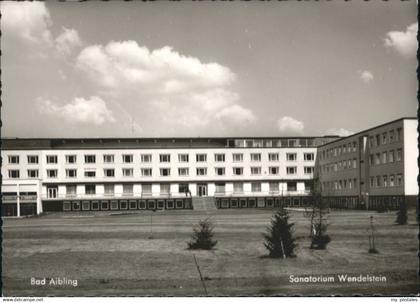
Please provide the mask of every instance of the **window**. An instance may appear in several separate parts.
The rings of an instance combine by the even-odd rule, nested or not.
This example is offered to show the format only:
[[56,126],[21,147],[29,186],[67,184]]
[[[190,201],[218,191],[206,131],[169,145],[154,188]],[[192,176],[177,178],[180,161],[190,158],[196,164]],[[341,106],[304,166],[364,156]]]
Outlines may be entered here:
[[161,163],[164,162],[170,162],[170,154],[160,154],[159,157]]
[[84,171],[84,176],[87,177],[96,177],[96,171],[92,170],[86,170],[88,171]]
[[251,153],[251,161],[261,161],[261,153]]
[[371,136],[369,138],[369,147],[372,148],[374,147],[374,138],[375,137]]
[[356,142],[353,142],[352,145],[352,151],[355,152],[356,152]]
[[287,182],[287,191],[297,191],[297,183],[295,182]]
[[27,170],[28,178],[38,178],[39,174],[38,170]]
[[296,161],[297,155],[296,153],[287,153],[286,156],[287,161]]
[[374,165],[374,156],[375,155],[371,154],[369,156],[369,165],[372,166]]
[[234,185],[234,193],[243,193],[243,183],[239,182],[236,182],[232,185]]
[[188,193],[189,189],[189,185],[187,184],[181,184],[183,183],[179,184],[178,191],[180,193]]
[[215,193],[225,193],[225,183],[216,183],[215,186]]
[[38,161],[38,156],[36,155],[28,155],[27,158],[28,164],[38,164],[39,160]]
[[389,141],[391,144],[394,140],[394,130],[390,130],[389,133]]
[[92,195],[96,194],[96,185],[92,184],[89,184],[85,185],[85,194],[88,195]]
[[270,153],[268,154],[269,158],[269,161],[279,161],[279,153]]
[[169,194],[170,192],[170,184],[160,184],[160,193],[163,194]]
[[395,162],[394,161],[394,151],[392,150],[390,151],[389,152],[388,161],[391,163]]
[[297,173],[297,167],[286,167],[286,173],[289,175],[293,175]]
[[387,163],[387,154],[388,153],[384,152],[382,154],[382,162],[383,164]]
[[115,175],[115,170],[113,169],[104,169],[104,176],[107,177],[114,177]]
[[374,177],[370,177],[370,187],[373,188],[374,186],[374,182],[375,178]]
[[95,163],[96,161],[96,156],[94,155],[86,155],[84,156],[85,158],[85,163]]
[[[314,159],[314,153],[304,153],[304,160],[307,161],[314,161],[315,157]],[[345,146],[344,149],[345,151]]]
[[17,155],[10,155],[9,154],[8,159],[9,164],[19,164],[19,156]]
[[398,149],[397,152],[397,161],[401,161],[402,159],[402,149]]
[[225,154],[215,154],[215,162],[225,162]]
[[220,167],[216,167],[218,168],[215,168],[215,173],[217,176],[221,176],[225,175],[225,168]]
[[114,163],[114,155],[110,154],[105,154],[104,156],[103,154],[103,159],[104,163]]
[[207,175],[207,168],[197,168],[196,171],[197,176],[203,176]]
[[277,182],[270,182],[269,185],[269,190],[272,194],[273,193],[279,192],[279,183]]
[[76,155],[67,155],[65,156],[66,160],[66,163],[69,164],[74,164],[76,163],[76,159],[77,159]]
[[385,174],[385,176],[383,176],[383,186],[386,187],[387,187],[388,183],[388,178]]
[[189,168],[178,168],[178,175],[181,176],[189,176]]
[[314,167],[304,167],[304,173],[307,174],[313,174],[314,170]]
[[357,168],[357,159],[353,159],[353,168]]
[[73,178],[77,177],[77,169],[66,169],[66,177],[69,178]]
[[234,167],[233,170],[233,174],[236,175],[243,175],[243,168],[241,167]]
[[160,176],[170,176],[170,168],[160,168]]
[[123,195],[133,195],[133,184],[123,184]]
[[56,178],[58,173],[58,170],[54,169],[48,169],[47,172],[47,177],[50,178]]
[[261,175],[261,167],[251,167],[251,175]]
[[381,163],[380,160],[380,153],[376,153],[375,156],[375,165],[379,165]]
[[189,154],[178,154],[178,161],[181,162],[189,162]]
[[381,176],[376,176],[376,187],[380,187],[381,186],[380,177]]
[[141,154],[141,162],[143,163],[147,163],[152,162],[152,154]]
[[390,175],[389,178],[389,186],[391,187],[395,186],[395,177],[394,175]]
[[152,175],[152,169],[150,168],[142,168],[141,171],[141,175],[145,177],[151,177]]
[[397,177],[397,186],[401,186],[403,182],[402,175],[403,174],[398,174]]
[[269,167],[269,174],[272,175],[278,175],[279,173],[279,167]]
[[398,128],[396,134],[396,141],[400,141],[402,137],[401,134],[402,136],[402,128]]
[[72,197],[76,196],[77,188],[77,186],[75,185],[66,185],[66,197],[67,197],[74,196]]
[[207,154],[196,154],[196,162],[206,162],[207,160]]
[[57,155],[47,155],[46,158],[47,164],[57,164],[58,160],[57,159]]
[[387,144],[387,133],[386,132],[382,134],[382,144]]
[[20,178],[20,170],[8,170],[9,179],[10,178]]
[[105,184],[104,187],[104,194],[109,196],[113,196],[114,194],[114,184]]
[[259,182],[252,182],[251,185],[251,191],[254,192],[261,192],[261,183]]
[[380,134],[376,135],[376,146],[380,146],[380,135],[378,135]]
[[123,154],[122,157],[123,163],[132,163],[133,161],[133,155],[131,154]]
[[241,153],[236,153],[232,154],[233,158],[233,162],[242,162],[243,160],[243,154]]
[[123,168],[122,170],[124,178],[125,177],[132,177],[133,175],[133,168]]

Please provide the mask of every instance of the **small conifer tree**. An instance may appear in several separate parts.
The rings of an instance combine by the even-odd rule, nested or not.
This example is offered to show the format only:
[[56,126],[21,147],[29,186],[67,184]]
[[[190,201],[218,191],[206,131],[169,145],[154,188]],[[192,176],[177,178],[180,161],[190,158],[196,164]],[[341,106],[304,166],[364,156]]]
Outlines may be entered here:
[[289,217],[288,213],[285,209],[281,208],[278,212],[274,214],[271,220],[271,225],[267,229],[267,233],[263,235],[265,239],[264,245],[269,252],[269,257],[274,258],[281,258],[294,257],[294,250],[297,245],[295,244],[295,240],[293,237],[293,223],[288,223]]
[[188,244],[188,248],[191,249],[196,249],[211,250],[217,243],[217,241],[213,240],[214,233],[213,232],[214,227],[212,222],[211,222],[209,218],[202,220],[200,220],[197,227],[193,229],[192,239]]
[[400,225],[404,225],[407,224],[408,217],[407,214],[407,209],[405,201],[402,201],[399,206],[399,210],[397,213],[396,223]]

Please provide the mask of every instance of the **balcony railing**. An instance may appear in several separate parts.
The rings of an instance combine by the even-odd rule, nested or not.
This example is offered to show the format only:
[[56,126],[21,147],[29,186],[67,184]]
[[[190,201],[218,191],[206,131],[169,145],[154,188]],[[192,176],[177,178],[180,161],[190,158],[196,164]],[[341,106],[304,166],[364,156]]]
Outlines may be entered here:
[[141,199],[150,198],[185,198],[190,196],[183,193],[172,193],[168,192],[154,193],[150,192],[134,193],[130,193],[126,192],[124,193],[108,193],[98,194],[100,193],[92,194],[77,194],[73,193],[69,194],[63,194],[49,195],[47,194],[41,195],[41,198],[45,200],[70,200],[81,199],[79,200],[88,199],[132,199],[137,198]]
[[215,192],[215,197],[225,197],[246,196],[250,196],[248,195],[257,196],[265,196],[269,195],[274,196],[296,196],[309,195],[311,191],[307,190],[282,191],[270,190],[271,191],[248,192],[250,191],[244,192],[246,191],[221,191]]

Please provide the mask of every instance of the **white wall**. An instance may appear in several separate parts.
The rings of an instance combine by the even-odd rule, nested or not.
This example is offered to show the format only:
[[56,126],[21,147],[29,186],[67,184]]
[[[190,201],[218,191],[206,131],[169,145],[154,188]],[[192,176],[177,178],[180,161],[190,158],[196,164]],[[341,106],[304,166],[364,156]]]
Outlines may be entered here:
[[417,160],[419,153],[417,145],[417,138],[418,136],[417,131],[417,127],[418,123],[417,120],[404,120],[404,189],[405,195],[417,195],[419,191],[418,187],[417,178],[419,171]]

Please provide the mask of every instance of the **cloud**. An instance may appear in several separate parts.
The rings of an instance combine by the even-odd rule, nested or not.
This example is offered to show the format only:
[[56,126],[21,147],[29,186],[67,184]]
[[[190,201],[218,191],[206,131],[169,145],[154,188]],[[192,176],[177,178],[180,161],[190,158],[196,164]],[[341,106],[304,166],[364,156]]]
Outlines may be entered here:
[[299,135],[303,134],[304,128],[304,122],[300,121],[288,116],[284,116],[277,121],[278,128],[281,133],[288,134]]
[[362,70],[364,71],[359,71],[360,77],[361,80],[365,83],[369,83],[374,80],[374,76],[373,75],[370,71],[366,70]]
[[75,29],[69,29],[65,27],[63,27],[61,32],[59,36],[56,37],[55,41],[55,45],[57,52],[63,55],[70,55],[74,49],[82,44],[81,40],[78,33]]
[[49,11],[44,2],[38,1],[5,1],[0,3],[0,9],[2,14],[1,23],[2,35],[3,33],[2,41],[5,44],[6,48],[12,46],[18,47],[20,57],[22,57],[22,53],[28,52],[30,57],[41,58],[49,58],[53,55],[69,55],[74,48],[81,45],[81,41],[77,31],[74,29],[70,29],[63,27],[61,32],[54,40],[51,29],[53,23]]
[[353,134],[354,134],[354,132],[343,128],[332,128],[326,131],[326,135],[337,135],[343,137],[349,136]]
[[49,100],[39,99],[37,103],[38,108],[41,113],[57,118],[62,119],[72,124],[89,124],[98,126],[103,124],[106,122],[115,122],[112,112],[108,109],[106,103],[99,97],[93,95],[90,99],[76,98],[73,101],[62,106],[55,104]]
[[100,94],[111,97],[139,119],[142,129],[151,135],[181,135],[202,134],[206,131],[215,134],[238,121],[244,126],[250,125],[255,118],[251,111],[240,104],[240,96],[231,88],[236,76],[229,68],[215,62],[205,63],[194,57],[183,55],[168,46],[152,50],[140,45],[135,41],[112,41],[105,45],[93,45],[85,47],[76,58],[76,67],[94,86]]
[[386,38],[384,39],[385,47],[393,49],[401,55],[408,58],[416,56],[417,48],[417,39],[418,23],[414,23],[407,27],[405,32],[403,31],[391,31],[386,34]]
[[1,23],[2,30],[5,39],[19,39],[32,44],[42,44],[51,45],[52,42],[51,33],[49,29],[52,23],[50,15],[48,10],[43,2],[27,2],[29,1],[22,2],[6,1],[1,3],[0,8],[2,14]]
[[249,124],[254,123],[257,119],[251,110],[245,108],[237,104],[232,105],[232,106],[224,108],[215,115],[216,119],[220,120],[226,125],[233,127],[241,126],[248,123]]

